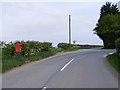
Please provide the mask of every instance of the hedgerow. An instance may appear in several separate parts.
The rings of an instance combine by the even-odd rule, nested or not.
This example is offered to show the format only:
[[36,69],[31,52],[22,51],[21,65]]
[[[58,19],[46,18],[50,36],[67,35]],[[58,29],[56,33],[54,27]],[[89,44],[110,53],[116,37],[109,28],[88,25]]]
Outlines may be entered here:
[[58,48],[67,49],[73,46],[72,44],[66,43],[58,43],[57,47],[58,45]]
[[[35,55],[43,51],[50,51],[48,50],[52,47],[52,43],[48,42],[44,42],[30,41],[25,41],[27,42],[23,41],[15,41],[17,42],[12,43],[14,42],[7,43],[9,44],[4,44],[4,48],[3,46],[2,51],[3,55],[12,56],[17,56],[21,55],[22,56],[26,56]],[[21,44],[22,46],[22,52],[16,52],[15,49],[15,45],[17,44]]]

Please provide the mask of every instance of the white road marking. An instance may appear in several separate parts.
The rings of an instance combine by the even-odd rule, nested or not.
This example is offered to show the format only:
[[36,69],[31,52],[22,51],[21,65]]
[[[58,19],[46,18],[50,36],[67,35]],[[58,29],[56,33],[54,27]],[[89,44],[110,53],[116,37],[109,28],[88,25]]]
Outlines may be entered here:
[[61,70],[62,71],[75,59],[71,59]]
[[116,53],[114,52],[110,53],[108,54],[111,54]]
[[105,54],[104,57],[105,58],[109,55],[107,54]]
[[47,88],[48,87],[43,87],[42,90],[46,90]]

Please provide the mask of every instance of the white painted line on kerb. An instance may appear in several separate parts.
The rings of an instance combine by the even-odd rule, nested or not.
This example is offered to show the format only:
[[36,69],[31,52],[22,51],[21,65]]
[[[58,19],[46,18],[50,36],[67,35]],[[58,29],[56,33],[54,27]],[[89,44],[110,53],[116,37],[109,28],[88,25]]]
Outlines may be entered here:
[[108,53],[111,54],[116,53],[114,52],[110,52],[112,53]]
[[108,54],[106,54],[105,53],[104,58],[106,58]]
[[43,87],[42,90],[46,90],[47,88],[48,87]]
[[105,59],[108,55],[114,54],[112,53],[116,53],[114,52],[106,54],[104,56]]
[[61,70],[62,71],[75,59],[71,59]]

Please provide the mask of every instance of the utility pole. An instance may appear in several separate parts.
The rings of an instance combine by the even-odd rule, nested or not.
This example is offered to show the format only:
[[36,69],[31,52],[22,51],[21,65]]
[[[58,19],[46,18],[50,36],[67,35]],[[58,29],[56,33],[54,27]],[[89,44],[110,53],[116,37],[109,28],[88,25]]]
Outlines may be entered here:
[[71,15],[69,15],[69,44],[71,44]]

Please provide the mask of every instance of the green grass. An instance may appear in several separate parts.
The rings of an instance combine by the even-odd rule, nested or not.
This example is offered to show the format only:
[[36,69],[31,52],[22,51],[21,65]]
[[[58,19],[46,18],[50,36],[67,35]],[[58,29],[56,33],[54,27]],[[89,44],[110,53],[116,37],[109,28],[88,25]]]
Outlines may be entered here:
[[12,68],[20,66],[23,64],[23,61],[20,61],[15,59],[9,58],[11,59],[5,60],[3,61],[2,66],[2,72],[4,72],[11,69]]
[[53,55],[63,51],[61,48],[58,48],[54,47],[49,50],[53,53]]
[[120,55],[119,57],[118,53],[114,53],[114,54],[109,55],[106,57],[109,63],[120,73]]
[[88,49],[100,47],[104,47],[101,45],[80,45],[80,49]]
[[79,45],[71,47],[67,49],[62,50],[65,52],[69,51],[73,51],[81,49],[89,49],[99,47],[103,47],[100,45]]

